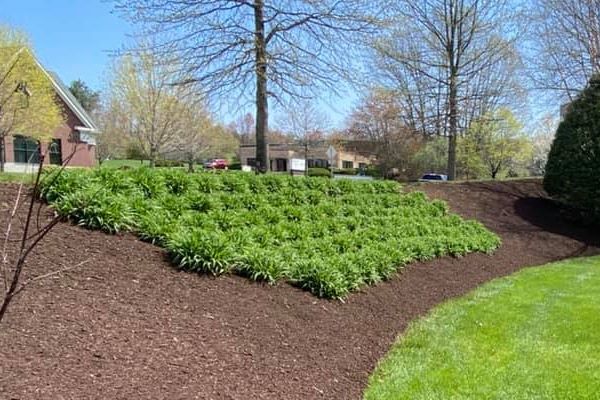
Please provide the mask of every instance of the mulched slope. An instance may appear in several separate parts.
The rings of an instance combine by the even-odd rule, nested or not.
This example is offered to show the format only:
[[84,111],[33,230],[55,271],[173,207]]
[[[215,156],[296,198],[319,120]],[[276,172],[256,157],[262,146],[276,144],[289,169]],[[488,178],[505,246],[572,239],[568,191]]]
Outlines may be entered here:
[[[420,186],[432,196],[447,200],[454,211],[471,218],[476,217],[503,237],[503,246],[492,256],[475,254],[459,259],[445,258],[409,266],[395,278],[351,296],[345,303],[322,300],[286,284],[267,286],[234,276],[215,278],[179,272],[170,267],[162,250],[128,236],[111,236],[65,224],[59,225],[32,257],[28,267],[34,275],[88,259],[92,262],[61,277],[34,284],[17,299],[0,329],[0,399],[359,399],[372,369],[409,322],[443,300],[460,295],[486,281],[522,268],[576,255],[599,253],[600,238],[593,228],[579,228],[561,218],[559,210],[544,197],[539,181],[504,182]],[[9,206],[16,187],[4,185],[0,187],[0,225],[3,231]]]

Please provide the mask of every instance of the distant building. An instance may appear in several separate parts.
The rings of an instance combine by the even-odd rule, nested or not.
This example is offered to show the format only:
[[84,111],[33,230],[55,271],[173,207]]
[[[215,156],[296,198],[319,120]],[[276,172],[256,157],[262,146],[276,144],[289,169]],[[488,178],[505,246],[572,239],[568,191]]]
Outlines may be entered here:
[[[69,166],[89,167],[96,165],[96,145],[95,136],[98,132],[98,128],[90,116],[56,74],[45,69],[36,59],[37,65],[49,79],[55,91],[58,104],[62,107],[66,121],[53,132],[51,143],[40,143],[44,147],[49,145],[49,157],[45,158],[45,163],[60,165],[70,156]],[[27,131],[20,135],[6,136],[4,149],[5,171],[25,171],[29,161],[34,165],[39,163],[38,153],[40,144],[35,140],[27,136]]]
[[[367,141],[351,140],[347,140],[336,143],[330,143],[326,141],[321,141],[313,144],[307,147],[299,143],[290,143],[268,144],[268,152],[271,171],[289,171],[291,167],[291,159],[306,159],[308,168],[320,167],[325,168],[332,167],[338,169],[365,168],[375,162],[375,158],[373,144]],[[244,144],[240,146],[240,160],[243,165],[254,167],[256,164],[256,145]],[[336,154],[330,166],[328,161],[327,150],[331,144],[335,148]]]

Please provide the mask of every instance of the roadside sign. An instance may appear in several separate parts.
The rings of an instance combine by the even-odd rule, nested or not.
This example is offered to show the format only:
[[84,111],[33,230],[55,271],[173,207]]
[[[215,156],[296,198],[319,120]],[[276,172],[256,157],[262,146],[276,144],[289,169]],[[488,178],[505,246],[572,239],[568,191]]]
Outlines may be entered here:
[[333,161],[333,160],[337,153],[334,147],[330,145],[326,153],[330,162]]
[[291,159],[291,170],[294,171],[305,171],[306,169],[306,160],[304,159]]

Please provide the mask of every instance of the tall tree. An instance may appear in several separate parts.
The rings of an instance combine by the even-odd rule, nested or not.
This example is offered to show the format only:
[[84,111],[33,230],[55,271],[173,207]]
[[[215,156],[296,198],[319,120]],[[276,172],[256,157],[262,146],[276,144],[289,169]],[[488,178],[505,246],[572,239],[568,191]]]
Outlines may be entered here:
[[470,133],[460,139],[461,147],[459,153],[462,166],[467,179],[473,178],[488,177],[495,179],[501,174],[511,172],[516,173],[519,169],[524,170],[531,159],[532,149],[531,141],[524,135],[522,125],[509,109],[502,109],[485,115],[472,123],[469,129]]
[[187,1],[165,0],[115,0],[117,9],[144,28],[142,33],[157,39],[156,51],[165,54],[177,53],[181,65],[204,90],[206,94],[215,98],[238,98],[254,101],[256,108],[255,118],[256,126],[257,161],[260,169],[266,170],[269,166],[267,145],[269,98],[282,101],[286,98],[306,98],[316,94],[319,88],[326,87],[334,90],[339,87],[339,77],[348,77],[352,58],[352,50],[359,41],[357,35],[370,33],[374,20],[373,3],[362,0],[207,0]]
[[514,95],[511,80],[519,63],[519,59],[513,45],[520,31],[512,24],[516,22],[512,4],[507,0],[400,0],[391,6],[393,24],[390,32],[375,43],[374,47],[385,77],[392,82],[403,105],[403,111],[411,127],[417,131],[426,134],[440,134],[448,137],[448,162],[447,167],[449,179],[454,179],[456,172],[456,148],[458,135],[469,126],[471,120],[496,107],[507,93]]
[[422,143],[421,137],[414,134],[405,124],[402,118],[402,108],[394,92],[381,89],[377,89],[364,98],[351,114],[348,123],[347,134],[354,139],[365,140],[365,148],[371,147],[376,155],[378,165],[383,173],[388,174],[394,167],[405,177],[412,177],[417,172],[413,170],[412,158],[418,151]]
[[122,57],[114,66],[109,89],[107,107],[113,114],[111,120],[112,128],[126,133],[133,141],[135,145],[144,155],[146,159],[150,160],[150,165],[154,166],[156,160],[173,150],[173,146],[182,130],[182,126],[186,121],[188,108],[202,105],[201,97],[188,85],[173,85],[172,82],[183,79],[182,75],[170,60],[158,57],[147,49]]
[[[277,125],[282,132],[296,143],[304,148],[304,158],[307,160],[315,155],[313,150],[319,143],[324,141],[327,133],[331,126],[331,123],[328,117],[313,101],[307,100],[302,100],[288,106],[285,112],[280,115],[277,121]],[[308,168],[304,171],[308,175]]]
[[99,92],[93,90],[87,86],[87,84],[80,79],[71,82],[69,89],[82,106],[86,111],[91,113],[97,110],[98,106],[99,106],[100,96]]
[[532,29],[530,58],[531,74],[536,89],[551,90],[553,98],[559,92],[561,101],[574,99],[577,94],[584,89],[589,79],[596,73],[600,73],[600,2],[593,0],[534,0],[531,5],[532,14],[531,23]]
[[35,59],[26,36],[20,32],[7,27],[0,27],[0,171],[4,171],[5,155],[5,137],[17,133],[23,133],[37,140],[49,139],[55,130],[64,120],[61,107],[58,103],[54,90],[50,81]]

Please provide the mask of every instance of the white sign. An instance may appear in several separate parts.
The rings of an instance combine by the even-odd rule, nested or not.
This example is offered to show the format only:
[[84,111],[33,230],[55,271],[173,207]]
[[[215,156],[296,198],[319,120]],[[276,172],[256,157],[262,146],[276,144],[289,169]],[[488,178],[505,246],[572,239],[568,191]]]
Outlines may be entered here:
[[334,147],[330,145],[326,153],[330,161],[332,161],[333,160],[337,153]]
[[291,159],[291,170],[294,171],[305,171],[306,169],[306,160],[304,159]]

